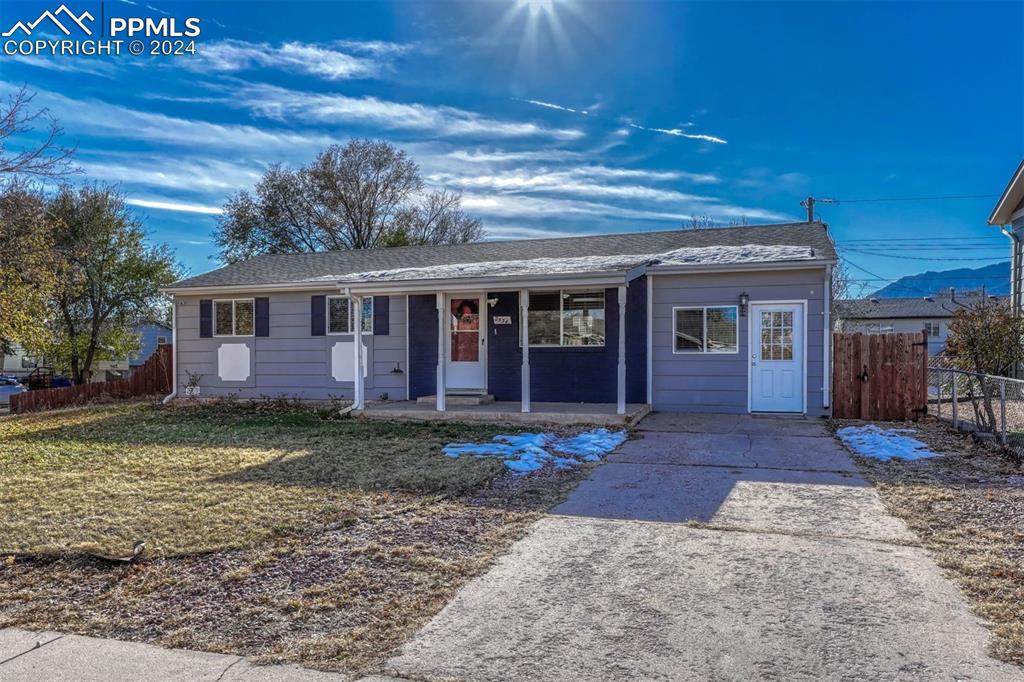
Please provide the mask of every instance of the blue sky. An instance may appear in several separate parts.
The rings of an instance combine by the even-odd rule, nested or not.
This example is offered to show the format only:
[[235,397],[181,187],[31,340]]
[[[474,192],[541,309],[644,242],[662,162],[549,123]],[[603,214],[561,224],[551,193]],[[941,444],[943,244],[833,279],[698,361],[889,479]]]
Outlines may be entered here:
[[[0,95],[26,83],[63,124],[87,178],[120,185],[156,240],[169,243],[193,274],[216,266],[210,235],[219,208],[231,192],[252,186],[268,163],[302,164],[328,144],[355,137],[382,137],[408,150],[430,185],[463,191],[465,209],[481,218],[492,239],[674,228],[694,214],[758,223],[801,219],[803,196],[836,197],[844,203],[819,207],[861,284],[870,290],[901,274],[983,264],[1007,258],[1006,240],[984,222],[995,199],[865,202],[849,200],[999,194],[1024,153],[1024,3],[596,3],[577,0],[423,3],[179,2],[106,0],[105,15],[200,17],[202,28],[195,57],[0,57]],[[0,17],[3,29],[61,4],[3,0]],[[67,2],[72,11],[100,14],[100,2]]]

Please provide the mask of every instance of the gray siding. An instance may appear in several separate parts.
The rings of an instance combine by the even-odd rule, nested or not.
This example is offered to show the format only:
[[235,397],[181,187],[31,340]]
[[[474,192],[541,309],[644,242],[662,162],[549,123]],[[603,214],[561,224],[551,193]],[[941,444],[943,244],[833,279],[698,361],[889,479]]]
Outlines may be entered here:
[[[201,397],[217,397],[232,394],[245,398],[292,396],[312,400],[353,397],[353,382],[335,382],[331,372],[331,348],[339,341],[352,341],[352,335],[310,336],[310,298],[314,295],[336,295],[336,290],[268,294],[270,330],[269,337],[199,337],[199,300],[210,296],[176,296],[177,334],[177,375],[179,392],[183,393],[188,371],[200,374]],[[374,400],[386,392],[390,399],[406,399],[406,296],[389,296],[390,323],[388,335],[363,335],[369,366],[366,382],[366,399]],[[249,380],[238,382],[220,380],[217,369],[218,346],[225,343],[244,343],[249,347],[253,363]],[[392,371],[397,367],[403,371],[400,375]]]
[[823,339],[824,307],[823,298],[825,270],[821,269],[743,273],[657,275],[652,278],[652,409],[664,411],[744,413],[748,412],[748,365],[749,361],[748,332],[749,313],[739,319],[739,353],[734,355],[714,354],[673,354],[672,308],[676,306],[737,305],[741,293],[747,292],[751,302],[783,300],[807,300],[806,332],[807,336],[807,414],[824,415],[822,384],[824,368]]

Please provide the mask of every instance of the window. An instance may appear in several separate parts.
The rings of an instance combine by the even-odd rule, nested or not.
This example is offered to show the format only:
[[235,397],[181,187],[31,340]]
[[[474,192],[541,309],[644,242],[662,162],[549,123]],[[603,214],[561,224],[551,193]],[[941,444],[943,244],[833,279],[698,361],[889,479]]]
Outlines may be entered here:
[[[352,301],[349,297],[331,296],[327,298],[328,334],[348,334],[353,333],[354,321],[356,317],[352,308]],[[373,297],[364,297],[363,305],[362,333],[373,334]]]
[[761,311],[761,347],[760,356],[762,360],[780,360],[787,361],[793,359],[793,332],[794,328],[793,313],[789,311]]
[[738,306],[712,306],[711,307],[673,308],[674,338],[674,353],[738,353]]
[[601,290],[579,292],[560,291],[531,293],[528,314],[530,346],[603,346],[605,342],[605,292]]
[[940,336],[941,332],[941,322],[925,322],[924,327],[929,337],[936,337]]
[[156,342],[158,346],[161,345],[166,345],[167,343],[167,337],[165,336],[157,336],[156,338]]
[[868,329],[869,333],[879,334],[883,334],[894,333],[894,328],[892,324],[884,325],[880,323],[869,324]]
[[232,299],[230,300],[217,300],[213,301],[214,309],[214,336],[253,336],[254,316],[254,299]]

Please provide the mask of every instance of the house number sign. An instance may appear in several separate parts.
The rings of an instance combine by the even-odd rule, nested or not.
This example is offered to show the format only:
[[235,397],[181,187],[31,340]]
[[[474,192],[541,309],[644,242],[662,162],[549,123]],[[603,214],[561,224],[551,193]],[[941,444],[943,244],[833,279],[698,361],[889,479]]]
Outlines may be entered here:
[[493,325],[511,325],[512,321],[511,316],[493,316]]

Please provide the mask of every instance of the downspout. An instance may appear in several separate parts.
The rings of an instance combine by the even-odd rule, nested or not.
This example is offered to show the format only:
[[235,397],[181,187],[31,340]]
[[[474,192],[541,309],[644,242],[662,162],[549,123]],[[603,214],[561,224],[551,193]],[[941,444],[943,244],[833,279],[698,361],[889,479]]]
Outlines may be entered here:
[[823,408],[827,411],[830,407],[830,388],[832,371],[831,362],[831,337],[832,333],[830,316],[831,302],[831,280],[833,265],[827,264],[825,272],[823,298],[824,309],[823,328],[823,384],[822,388],[823,402]]
[[178,369],[177,354],[178,346],[176,336],[177,332],[176,317],[176,312],[177,302],[173,294],[171,296],[172,318],[172,336],[171,340],[172,344],[172,392],[162,400],[162,404],[167,404],[171,401],[176,398],[178,391]]
[[1011,292],[1010,290],[1011,303],[1015,314],[1019,314],[1021,307],[1020,295],[1019,250],[1019,238],[1014,231],[1007,230],[1005,226],[1000,226],[1001,233],[1011,240]]

